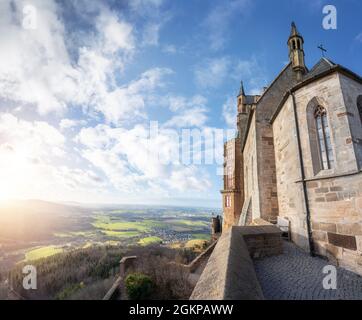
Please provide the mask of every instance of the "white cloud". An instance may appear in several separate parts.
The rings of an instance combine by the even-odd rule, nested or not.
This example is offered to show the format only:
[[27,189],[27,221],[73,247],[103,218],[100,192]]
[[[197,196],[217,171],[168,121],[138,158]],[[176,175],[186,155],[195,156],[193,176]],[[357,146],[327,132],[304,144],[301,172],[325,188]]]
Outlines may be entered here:
[[92,189],[97,191],[102,189],[105,185],[103,179],[92,171],[91,170],[87,170],[76,168],[71,168],[64,166],[57,167],[52,167],[52,175],[55,179],[57,183],[63,185],[68,189],[74,191],[78,191],[81,189],[92,192]]
[[188,98],[184,96],[177,96],[171,95],[164,97],[164,99],[163,104],[167,105],[169,109],[173,112],[181,111],[186,109],[199,108],[205,108],[207,103],[207,99],[204,96],[200,95],[195,95],[189,98]]
[[[185,165],[171,161],[180,144],[174,138],[176,131],[171,128],[204,126],[207,120],[206,98],[199,95],[188,98],[170,94],[164,99],[161,92],[167,86],[166,77],[174,72],[167,68],[152,68],[142,73],[132,81],[124,79],[124,84],[119,83],[127,76],[122,73],[142,45],[158,45],[160,29],[167,19],[152,10],[161,8],[162,0],[137,0],[130,2],[132,9],[146,18],[141,26],[132,24],[119,13],[113,11],[104,4],[91,4],[86,8],[74,3],[73,7],[84,20],[91,12],[93,30],[72,30],[61,15],[62,5],[56,1],[29,1],[35,4],[38,15],[38,29],[26,30],[21,27],[23,0],[2,0],[0,4],[0,40],[0,95],[2,111],[8,112],[0,115],[0,194],[51,199],[95,199],[102,194],[116,190],[117,194],[136,192],[146,192],[157,196],[208,190],[211,181],[203,168]],[[168,122],[161,125],[159,135],[151,144],[149,138],[149,127],[134,124],[138,121],[144,122],[148,112],[147,105],[155,102],[166,103],[172,114]],[[163,161],[149,156],[154,150],[158,151]],[[29,116],[43,121],[24,121],[20,116]],[[101,124],[86,128],[87,124],[96,122]],[[76,131],[75,138],[67,140]],[[174,51],[174,47],[168,47],[169,52]]]
[[150,10],[154,10],[158,8],[162,5],[164,1],[162,0],[133,0],[131,1],[130,2],[130,7],[135,11],[139,13],[146,13],[150,11]]
[[222,84],[228,74],[230,70],[231,62],[228,57],[220,57],[222,58],[209,59],[195,70],[195,79],[197,84],[202,87],[211,88],[215,88]]
[[62,130],[71,129],[75,127],[82,126],[86,125],[87,121],[85,120],[81,120],[69,119],[65,118],[60,121],[59,126]]
[[24,157],[24,160],[38,160],[42,158],[48,159],[54,156],[60,156],[64,153],[65,137],[54,127],[43,121],[36,121],[32,122],[21,120],[9,113],[0,114],[0,144],[10,146],[12,151],[19,159]]
[[129,51],[135,49],[135,40],[133,34],[133,30],[132,26],[128,23],[119,20],[117,16],[113,13],[111,11],[105,10],[100,15],[97,20],[97,29],[101,37],[101,43],[102,49],[105,53],[109,53],[113,54],[120,50],[124,50]]
[[57,199],[67,197],[71,200],[76,190],[76,197],[80,198],[81,192],[91,194],[95,190],[95,194],[99,193],[99,189],[105,186],[102,178],[90,169],[71,168],[64,164],[60,165],[60,163],[64,163],[69,154],[66,149],[66,138],[54,127],[43,121],[28,121],[22,120],[8,113],[4,113],[0,115],[0,198],[7,198],[12,197],[17,198],[22,197],[26,198]]
[[171,96],[173,95],[162,98],[164,99],[160,103],[165,105],[175,114],[163,124],[164,127],[177,128],[203,127],[208,119],[207,114],[209,110],[207,107],[207,100],[204,96],[200,95],[196,95],[189,98],[182,96]]
[[[150,135],[149,128],[139,125],[130,130],[119,128],[112,128],[106,125],[99,125],[93,128],[83,128],[75,140],[86,148],[81,153],[92,165],[102,171],[107,177],[114,187],[123,192],[128,193],[141,191],[149,193],[168,193],[168,190],[181,192],[206,190],[210,183],[208,178],[203,169],[185,166],[178,161],[179,149],[180,147],[177,132],[169,129],[160,128],[157,136],[150,140]],[[176,152],[177,159],[174,157]]]
[[11,9],[10,0],[1,1],[0,19],[0,27],[3,31],[0,35],[0,97],[20,103],[24,106],[34,105],[42,116],[51,112],[64,113],[72,105],[81,105],[97,109],[98,104],[114,99],[115,94],[112,87],[115,83],[116,73],[124,68],[124,63],[130,56],[135,48],[135,41],[132,26],[125,21],[120,20],[116,14],[105,7],[100,7],[99,15],[95,19],[96,30],[93,35],[89,36],[87,45],[79,48],[79,57],[77,61],[72,61],[65,43],[65,39],[72,36],[66,33],[63,22],[59,17],[57,4],[53,1],[34,1],[37,12],[37,28],[33,30],[24,29],[21,25],[23,2],[19,0],[14,2],[16,10]]
[[[62,22],[57,15],[57,9],[54,3],[51,5],[38,5],[39,18],[46,17],[39,28],[31,32],[12,22],[10,18],[11,10],[4,10],[6,24],[4,28],[10,31],[0,35],[0,96],[7,99],[17,101],[25,106],[28,104],[35,105],[40,115],[45,115],[51,112],[65,113],[70,106],[81,106],[90,116],[103,115],[107,122],[117,124],[123,121],[145,117],[144,109],[147,95],[157,88],[163,87],[163,76],[171,73],[170,69],[155,68],[142,73],[140,78],[124,86],[118,85],[116,80],[118,72],[122,71],[125,63],[133,54],[136,44],[132,26],[119,18],[116,14],[105,7],[99,6],[100,12],[95,21],[96,29],[94,35],[89,37],[88,45],[80,47],[78,51],[78,58],[75,62],[70,59],[65,43],[65,37],[70,36],[66,32]],[[23,52],[32,52],[32,55],[24,55]]]
[[136,80],[123,87],[117,88],[113,91],[100,97],[100,101],[96,103],[95,110],[102,112],[107,122],[117,124],[128,119],[134,121],[140,118],[145,118],[146,116],[144,112],[145,105],[147,100],[154,91],[156,89],[164,87],[164,77],[172,73],[171,69],[163,68],[155,68],[146,71]]
[[159,23],[151,23],[147,24],[144,30],[143,37],[143,43],[144,45],[157,46],[159,43],[159,33],[161,26],[161,24]]
[[222,110],[222,115],[224,120],[228,126],[228,127],[233,128],[235,128],[236,124],[236,118],[237,112],[236,103],[236,99],[233,97],[229,97],[223,105]]
[[10,5],[11,1],[5,0],[1,2],[0,17],[0,57],[0,96],[10,100],[14,100],[27,104],[35,104],[40,114],[55,111],[63,111],[67,108],[64,99],[60,97],[58,88],[60,84],[72,82],[73,71],[65,45],[64,40],[65,33],[64,28],[56,13],[56,4],[52,1],[42,2],[36,1],[37,15],[37,27],[34,31],[22,28],[21,23],[23,18],[22,14],[23,2],[19,1],[13,2],[14,6]]
[[199,191],[200,192],[204,191],[211,187],[211,184],[206,174],[199,170],[194,166],[189,166],[187,167],[183,167],[179,169],[174,170],[171,175],[169,180],[167,182],[171,188],[179,191],[184,192],[187,190]]
[[184,110],[167,121],[164,125],[165,127],[178,128],[203,127],[208,119],[206,113],[208,112],[207,108],[203,107],[195,107],[193,108]]
[[224,1],[219,1],[217,5],[214,5],[206,18],[203,22],[203,25],[206,29],[209,36],[210,45],[211,49],[216,50],[222,49],[225,45],[227,40],[227,36],[228,30],[235,20],[242,18],[245,12],[251,3],[250,0],[222,0]]
[[177,49],[175,45],[170,44],[165,44],[167,45],[164,45],[162,50],[164,50],[162,51],[170,54],[174,54],[177,53]]
[[362,42],[362,32],[356,36],[356,40],[360,42]]
[[265,84],[267,78],[261,64],[262,59],[257,59],[254,55],[249,59],[241,60],[226,56],[218,58],[208,59],[203,63],[196,67],[194,72],[196,84],[202,88],[209,88],[214,89],[224,85],[228,81],[233,86],[241,80],[249,86],[249,92],[258,92],[259,94]]

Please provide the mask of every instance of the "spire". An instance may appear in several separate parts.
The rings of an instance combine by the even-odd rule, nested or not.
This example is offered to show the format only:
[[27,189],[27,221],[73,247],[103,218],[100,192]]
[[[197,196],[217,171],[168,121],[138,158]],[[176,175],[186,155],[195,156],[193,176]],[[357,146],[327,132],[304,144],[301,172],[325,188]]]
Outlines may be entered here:
[[291,28],[291,32],[288,40],[289,54],[289,58],[292,64],[293,68],[293,69],[297,74],[298,81],[299,80],[301,80],[303,75],[306,71],[306,68],[304,58],[304,51],[303,47],[304,43],[304,39],[298,31],[295,23],[293,22],[292,21]]
[[293,21],[291,24],[291,30],[290,37],[299,36],[300,36],[300,35],[297,29],[295,22]]
[[245,92],[243,82],[242,80],[241,82],[239,94],[239,96],[245,96]]
[[241,81],[239,93],[237,97],[237,105],[238,113],[245,113],[246,107],[245,109],[246,97],[243,82],[244,81]]

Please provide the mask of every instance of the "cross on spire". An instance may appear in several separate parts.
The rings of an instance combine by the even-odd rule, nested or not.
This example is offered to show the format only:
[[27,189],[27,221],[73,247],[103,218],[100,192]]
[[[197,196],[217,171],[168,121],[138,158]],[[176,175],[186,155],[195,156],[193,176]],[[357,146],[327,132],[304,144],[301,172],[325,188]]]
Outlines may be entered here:
[[323,47],[323,45],[322,43],[319,47],[318,45],[318,49],[320,49],[322,53],[322,56],[325,57],[325,53],[328,51]]

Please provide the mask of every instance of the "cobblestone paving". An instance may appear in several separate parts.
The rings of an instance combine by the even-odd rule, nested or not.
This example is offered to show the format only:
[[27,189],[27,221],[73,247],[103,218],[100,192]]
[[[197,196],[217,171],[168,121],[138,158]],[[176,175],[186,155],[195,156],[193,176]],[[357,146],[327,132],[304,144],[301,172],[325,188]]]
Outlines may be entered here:
[[323,267],[331,263],[318,257],[313,258],[290,242],[284,242],[284,252],[282,255],[270,257],[255,261],[255,269],[264,294],[265,298],[270,300],[349,300],[362,299],[362,277],[346,270],[341,268],[337,268],[337,290],[324,290],[322,282],[326,274],[322,274]]

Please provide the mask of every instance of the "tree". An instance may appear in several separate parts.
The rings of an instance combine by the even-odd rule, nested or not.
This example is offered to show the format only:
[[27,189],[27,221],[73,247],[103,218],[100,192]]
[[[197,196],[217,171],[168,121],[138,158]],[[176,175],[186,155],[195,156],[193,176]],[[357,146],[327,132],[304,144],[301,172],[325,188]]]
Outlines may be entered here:
[[150,299],[154,289],[154,285],[150,277],[146,275],[139,273],[132,273],[127,276],[125,280],[125,284],[128,297],[132,300],[145,300]]

